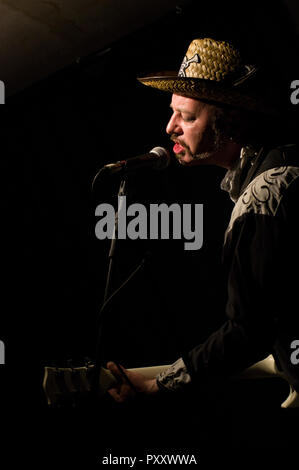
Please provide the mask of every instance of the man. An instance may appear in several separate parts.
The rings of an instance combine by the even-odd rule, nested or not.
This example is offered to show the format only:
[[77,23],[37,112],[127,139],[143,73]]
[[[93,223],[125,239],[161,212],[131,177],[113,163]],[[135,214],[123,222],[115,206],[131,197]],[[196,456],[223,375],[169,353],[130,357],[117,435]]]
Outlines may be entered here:
[[119,380],[118,386],[109,390],[110,395],[117,401],[122,402],[138,393],[150,395],[165,391],[177,391],[197,387],[233,376],[271,354],[275,357],[278,368],[282,370],[295,390],[299,391],[299,366],[291,361],[292,344],[299,339],[297,290],[298,244],[297,204],[299,192],[299,159],[298,148],[294,145],[272,145],[279,139],[268,122],[278,122],[276,111],[257,95],[256,88],[259,78],[259,71],[255,66],[243,64],[239,52],[227,42],[205,38],[192,41],[177,75],[146,77],[139,80],[144,84],[172,93],[171,108],[173,112],[166,129],[174,143],[173,151],[180,163],[187,166],[207,164],[220,166],[228,169],[221,187],[227,191],[235,204],[225,236],[223,251],[223,258],[227,276],[227,322],[202,343],[177,360],[172,366],[153,379],[147,379],[140,374],[123,369],[123,375],[116,364],[110,362],[107,366]]

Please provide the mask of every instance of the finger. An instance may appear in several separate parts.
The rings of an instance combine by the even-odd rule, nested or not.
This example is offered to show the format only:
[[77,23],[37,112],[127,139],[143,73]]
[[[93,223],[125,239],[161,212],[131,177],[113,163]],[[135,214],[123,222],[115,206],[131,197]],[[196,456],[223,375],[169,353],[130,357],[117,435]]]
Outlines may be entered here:
[[120,403],[123,403],[133,398],[134,397],[134,393],[132,391],[128,386],[124,385],[119,389],[117,388],[112,388],[108,390],[108,392],[112,398],[116,401]]
[[113,362],[108,362],[106,367],[110,370],[117,379],[120,379],[121,382],[124,382],[124,378],[120,371],[119,370],[118,366]]
[[135,387],[131,381],[128,376],[129,371],[122,366],[110,361],[106,366],[114,375],[118,382],[118,386],[112,387],[116,389],[116,390],[123,399],[118,401],[125,401],[131,398],[136,395],[137,391],[136,391]]
[[125,400],[124,399],[118,390],[114,388],[107,390],[108,393],[116,402],[121,403]]
[[124,367],[113,362],[108,362],[107,364],[107,368],[111,371],[120,384],[130,384],[130,382],[127,376],[127,372],[128,372]]

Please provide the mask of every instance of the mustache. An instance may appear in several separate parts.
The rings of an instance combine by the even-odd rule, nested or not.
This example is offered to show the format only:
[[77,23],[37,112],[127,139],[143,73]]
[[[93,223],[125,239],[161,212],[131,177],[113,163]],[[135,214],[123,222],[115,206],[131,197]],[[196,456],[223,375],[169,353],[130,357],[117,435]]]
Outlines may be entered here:
[[181,141],[177,138],[177,134],[173,133],[172,135],[171,133],[170,140],[171,140],[176,143],[180,144],[183,147],[187,149],[189,147],[182,141]]

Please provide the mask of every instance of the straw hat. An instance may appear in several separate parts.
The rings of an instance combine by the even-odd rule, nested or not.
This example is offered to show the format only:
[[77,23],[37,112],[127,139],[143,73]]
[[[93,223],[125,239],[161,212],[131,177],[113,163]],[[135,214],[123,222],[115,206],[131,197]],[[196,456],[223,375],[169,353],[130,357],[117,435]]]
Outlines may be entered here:
[[224,104],[253,111],[268,112],[272,113],[272,108],[264,102],[251,89],[258,71],[256,66],[243,64],[241,58],[239,51],[233,47],[230,43],[209,38],[196,39],[191,42],[178,72],[163,72],[145,77],[138,78],[139,81],[145,85],[176,94],[218,104]]

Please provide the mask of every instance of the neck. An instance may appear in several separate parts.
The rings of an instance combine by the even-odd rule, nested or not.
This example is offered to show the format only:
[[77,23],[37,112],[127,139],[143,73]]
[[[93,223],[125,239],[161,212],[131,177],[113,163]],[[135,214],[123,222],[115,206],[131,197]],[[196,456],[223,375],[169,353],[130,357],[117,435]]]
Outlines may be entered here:
[[233,142],[228,142],[221,151],[218,152],[214,154],[215,155],[211,158],[213,159],[213,164],[227,169],[230,170],[235,166],[236,162],[240,156],[240,154],[242,146]]

